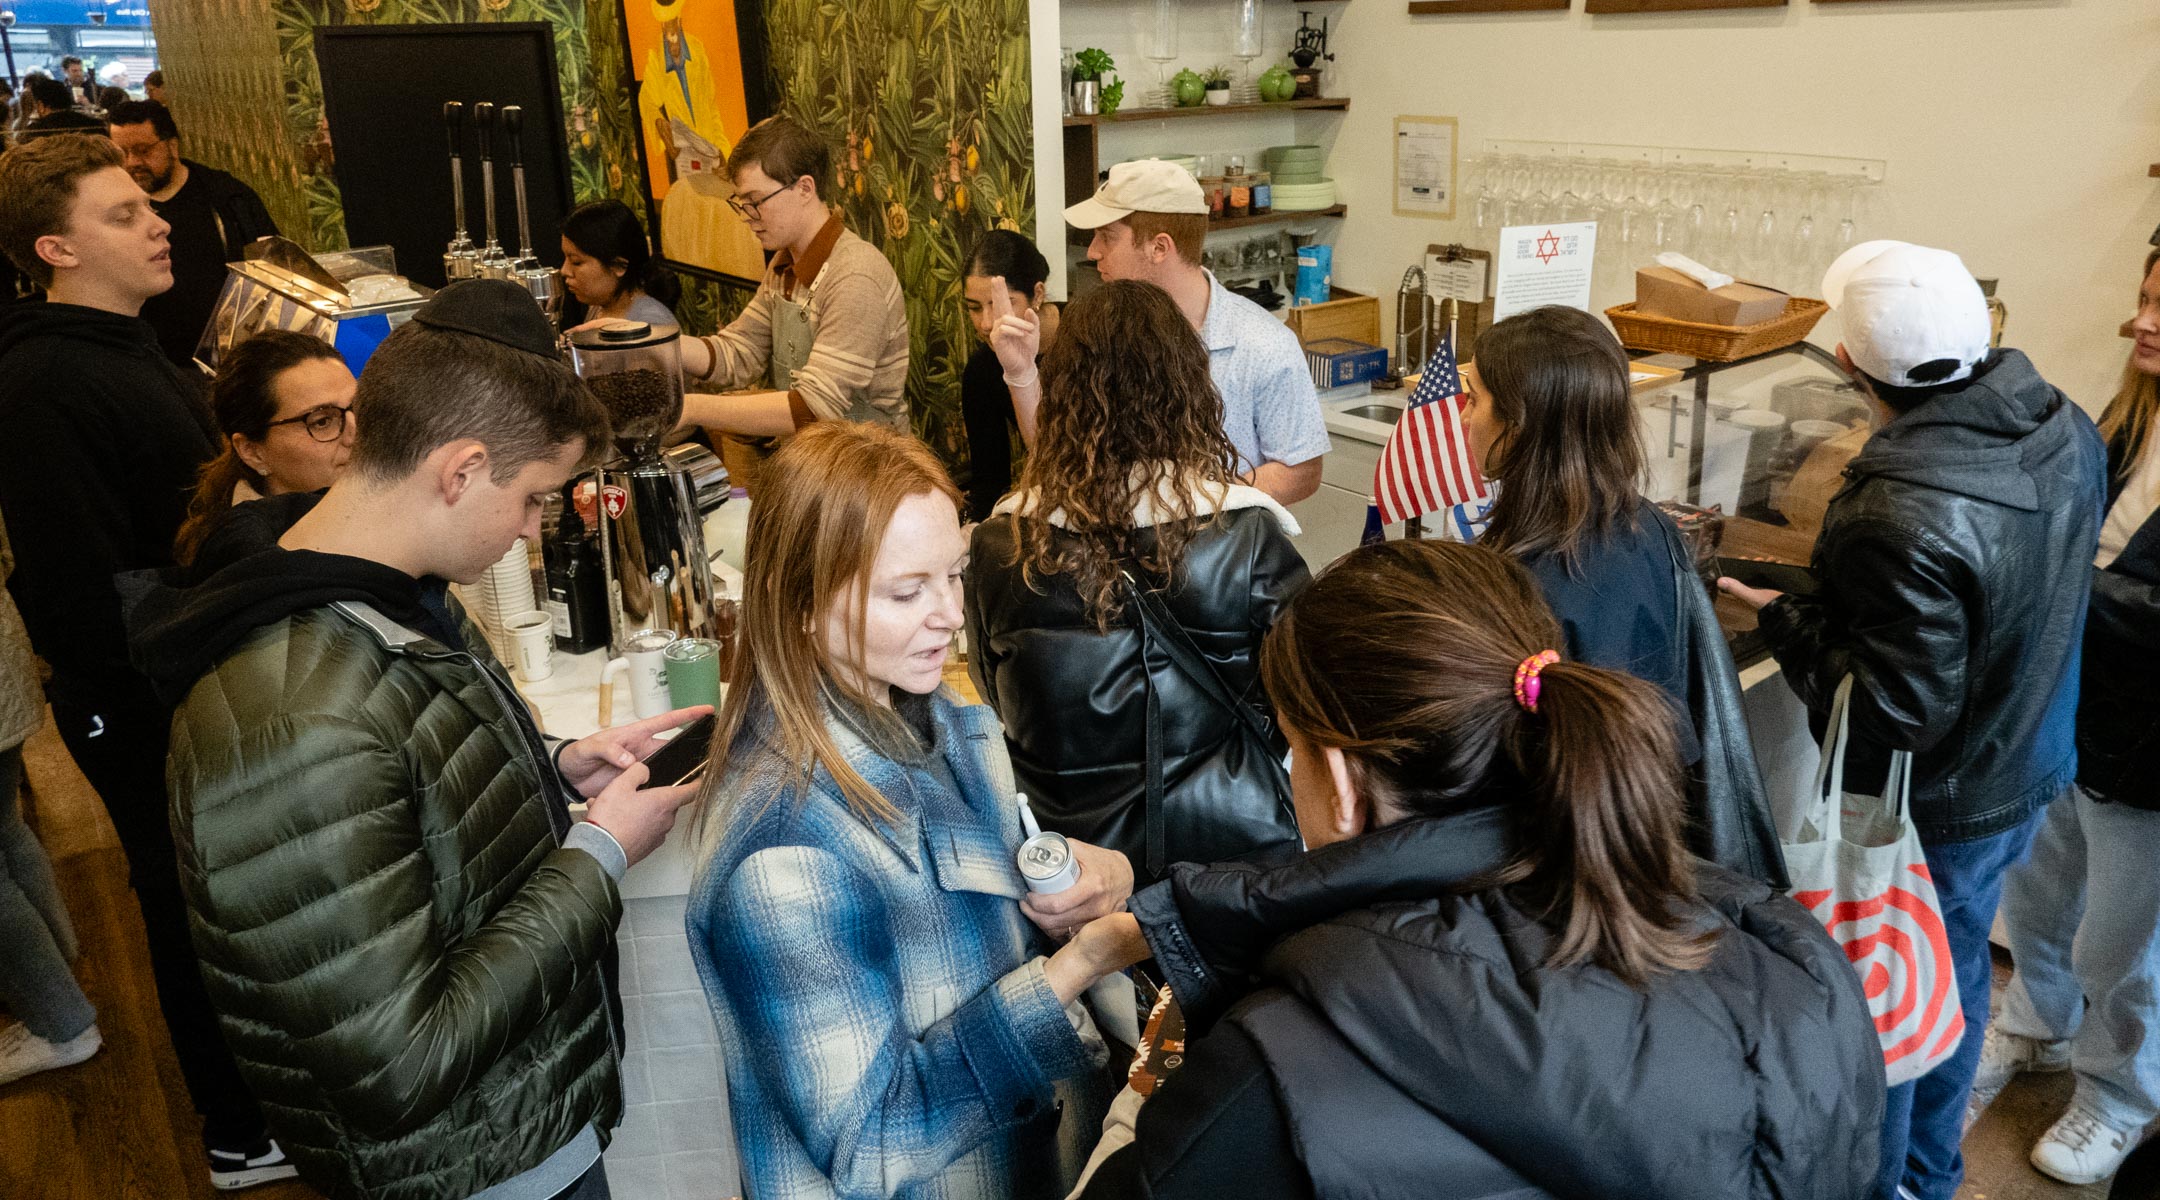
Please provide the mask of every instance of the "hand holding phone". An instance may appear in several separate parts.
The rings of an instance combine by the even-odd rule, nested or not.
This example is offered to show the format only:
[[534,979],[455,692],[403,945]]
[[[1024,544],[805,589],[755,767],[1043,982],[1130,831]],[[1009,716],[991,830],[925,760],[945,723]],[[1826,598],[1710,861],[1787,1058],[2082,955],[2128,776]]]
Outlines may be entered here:
[[716,717],[709,713],[684,728],[649,753],[643,761],[649,772],[648,786],[672,786],[687,783],[701,776],[709,759],[711,743],[716,726]]

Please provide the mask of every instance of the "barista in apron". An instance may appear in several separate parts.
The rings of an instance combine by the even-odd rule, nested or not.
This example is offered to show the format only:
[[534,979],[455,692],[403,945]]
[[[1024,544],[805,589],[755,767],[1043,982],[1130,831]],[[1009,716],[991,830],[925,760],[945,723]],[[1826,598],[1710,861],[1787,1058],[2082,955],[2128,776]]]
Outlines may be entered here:
[[882,253],[847,230],[825,202],[832,174],[830,149],[810,131],[782,117],[754,126],[735,147],[728,164],[735,191],[729,201],[773,257],[748,308],[716,336],[682,339],[684,369],[689,381],[718,393],[686,396],[684,423],[709,429],[734,479],[755,493],[757,465],[780,438],[815,420],[879,421],[907,429],[908,327],[898,277]]

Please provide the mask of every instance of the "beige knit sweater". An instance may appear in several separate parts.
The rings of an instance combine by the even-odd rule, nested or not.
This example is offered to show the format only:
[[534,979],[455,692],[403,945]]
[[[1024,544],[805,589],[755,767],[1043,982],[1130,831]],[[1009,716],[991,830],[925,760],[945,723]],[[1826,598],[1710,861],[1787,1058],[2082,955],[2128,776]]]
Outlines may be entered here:
[[907,430],[910,410],[904,393],[909,364],[910,336],[903,294],[894,268],[879,249],[841,227],[835,216],[799,265],[784,251],[776,255],[748,308],[726,328],[706,339],[714,354],[714,372],[700,384],[722,391],[754,386],[770,376],[773,310],[777,298],[790,295],[804,303],[815,341],[807,363],[796,373],[791,400],[799,419],[881,421]]

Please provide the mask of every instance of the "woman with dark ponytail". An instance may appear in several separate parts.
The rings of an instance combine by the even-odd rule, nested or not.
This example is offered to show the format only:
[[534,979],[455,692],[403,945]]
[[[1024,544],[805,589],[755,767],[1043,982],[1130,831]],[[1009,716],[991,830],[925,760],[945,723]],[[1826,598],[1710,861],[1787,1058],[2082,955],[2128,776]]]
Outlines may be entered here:
[[679,299],[679,286],[672,272],[652,254],[647,233],[634,212],[622,202],[610,199],[585,203],[572,210],[561,222],[562,275],[575,309],[566,315],[563,328],[595,319],[620,318],[655,324],[679,324],[671,306]]
[[265,330],[236,345],[222,360],[211,391],[213,415],[224,442],[222,452],[204,467],[176,539],[175,561],[185,568],[193,563],[236,504],[269,497],[317,492],[329,486],[348,460],[355,432],[350,413],[357,382],[337,350],[317,337],[281,330]]
[[1669,1200],[1865,1196],[1873,1185],[1884,1091],[1882,1056],[1859,982],[1843,954],[1805,910],[1766,885],[1690,856],[1684,838],[1683,774],[1669,704],[1652,683],[1562,657],[1560,628],[1526,568],[1490,548],[1415,540],[1364,547],[1339,560],[1290,602],[1267,638],[1261,674],[1292,750],[1293,795],[1308,854],[1286,867],[1180,865],[1094,934],[1145,939],[1188,1021],[1185,1060],[1144,1105],[1129,1091],[1114,1109],[1083,1194],[1092,1197],[1313,1196],[1653,1197]]

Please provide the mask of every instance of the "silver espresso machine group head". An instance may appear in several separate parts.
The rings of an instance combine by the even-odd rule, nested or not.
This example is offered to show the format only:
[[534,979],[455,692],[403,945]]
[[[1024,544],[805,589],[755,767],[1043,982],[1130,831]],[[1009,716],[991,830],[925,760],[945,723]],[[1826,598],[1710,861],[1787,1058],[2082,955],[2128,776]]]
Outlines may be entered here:
[[522,159],[523,112],[518,106],[504,106],[499,115],[503,130],[508,140],[520,253],[513,264],[513,279],[525,288],[559,331],[565,289],[556,271],[543,265],[536,255],[531,233],[525,174]]
[[719,631],[694,475],[663,453],[662,441],[681,418],[683,400],[678,327],[617,319],[574,331],[568,336],[573,367],[611,414],[617,454],[598,471],[601,547],[607,585],[612,652],[620,654],[627,638],[641,629],[668,628],[684,636],[717,637]]
[[445,253],[443,260],[446,283],[477,277],[480,252],[469,239],[462,164],[465,123],[465,105],[452,101],[444,106],[444,117],[448,140],[456,232]]

